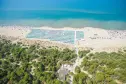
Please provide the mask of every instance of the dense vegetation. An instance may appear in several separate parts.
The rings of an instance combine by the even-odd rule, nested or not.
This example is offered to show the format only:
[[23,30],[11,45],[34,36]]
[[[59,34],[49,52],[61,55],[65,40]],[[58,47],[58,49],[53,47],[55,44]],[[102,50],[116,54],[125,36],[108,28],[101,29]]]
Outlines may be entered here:
[[72,51],[68,49],[61,50],[61,51],[55,48],[42,48],[38,46],[33,45],[31,46],[24,46],[23,44],[19,43],[11,43],[10,41],[3,39],[1,40],[0,41],[0,84],[36,84],[64,84],[68,83],[66,81],[62,81],[58,80],[57,70],[58,70],[62,63],[67,61],[72,62],[74,57],[75,58],[76,58],[76,54]]
[[86,51],[80,51],[79,54],[80,58],[84,59],[83,60],[80,66],[77,66],[75,69],[75,73],[71,73],[67,75],[68,79],[66,81],[62,81],[58,80],[58,74],[57,72],[61,65],[61,64],[66,63],[71,63],[75,62],[76,57],[76,53],[75,55],[74,51],[67,49],[59,50],[55,48],[43,48],[38,45],[36,45],[26,46],[20,43],[13,43],[10,41],[3,39],[1,40],[0,41],[0,84],[47,84],[69,84],[69,79],[70,75],[73,76],[73,84],[117,84],[117,82],[124,83],[126,83],[126,51],[112,52],[113,53],[100,52],[92,53],[88,50]]
[[86,51],[81,51],[80,54],[82,58],[83,56],[83,63],[82,61],[81,66],[75,68],[75,72],[73,80],[73,84],[117,84],[119,81],[121,84],[126,83],[126,54],[125,49],[124,51],[114,52],[109,53],[103,52],[97,53],[99,52],[94,53],[94,54],[92,53],[84,54],[88,52]]

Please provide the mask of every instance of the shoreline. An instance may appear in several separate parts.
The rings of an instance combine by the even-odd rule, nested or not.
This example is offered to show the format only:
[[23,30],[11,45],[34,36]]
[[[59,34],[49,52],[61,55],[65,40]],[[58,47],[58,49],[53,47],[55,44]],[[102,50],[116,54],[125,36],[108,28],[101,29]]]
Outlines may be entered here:
[[77,44],[76,44],[80,51],[81,50],[89,49],[92,50],[92,48],[94,52],[97,51],[106,51],[110,52],[112,51],[116,51],[120,50],[120,48],[126,47],[126,30],[107,30],[99,28],[86,27],[84,28],[79,29],[79,28],[77,29],[68,27],[60,28],[51,28],[44,26],[46,27],[33,27],[35,28],[30,27],[14,26],[3,26],[1,27],[0,25],[0,35],[6,36],[7,38],[9,37],[16,38],[16,40],[20,42],[20,41],[26,44],[30,44],[37,43],[41,44],[42,41],[43,45],[41,46],[57,46],[61,48],[65,48],[74,49],[75,44],[74,46],[74,44],[59,42],[61,41],[54,41],[47,39],[28,38],[25,37],[33,30],[31,29],[36,29],[53,30],[58,30],[75,31],[83,31],[84,33],[84,38],[80,40],[77,41]]
[[40,27],[32,26],[19,26],[15,25],[13,26],[0,26],[0,28],[14,28],[21,29],[19,28],[28,29],[40,29],[53,30],[68,30],[73,31],[71,30],[76,31],[74,30],[78,31],[82,31],[86,28],[92,28],[90,29],[94,28],[93,29],[105,30],[109,30],[112,31],[110,30],[115,31],[126,31],[126,30],[122,30],[116,29],[112,30],[114,29],[105,29],[97,27],[78,27],[80,28],[72,27],[58,27],[54,28],[56,27],[44,26],[38,26]]

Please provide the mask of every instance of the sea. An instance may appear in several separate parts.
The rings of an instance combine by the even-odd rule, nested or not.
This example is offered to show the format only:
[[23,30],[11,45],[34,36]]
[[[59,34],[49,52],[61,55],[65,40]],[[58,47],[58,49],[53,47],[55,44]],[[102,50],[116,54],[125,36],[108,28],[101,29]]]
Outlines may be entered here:
[[60,10],[0,10],[0,26],[9,25],[26,26],[39,27],[46,26],[56,28],[68,27],[77,28],[91,27],[96,28],[100,28],[116,30],[118,29],[121,30],[125,30],[126,28],[126,15],[124,14],[104,13],[95,13],[78,11]]
[[[71,30],[72,31],[62,30],[48,30],[36,29],[34,28],[40,27],[47,26],[45,27],[58,28],[62,28],[67,27],[76,28],[74,29],[79,28],[89,27],[96,28],[101,28],[109,30],[126,30],[126,19],[125,14],[118,14],[100,13],[96,13],[77,11],[59,10],[1,10],[0,13],[0,26],[26,26],[33,27],[32,31],[25,37],[30,38],[32,38],[47,39],[55,41],[59,41],[65,43],[69,43],[74,44],[74,39],[75,31]],[[84,39],[84,32],[80,31],[77,31],[77,40]]]

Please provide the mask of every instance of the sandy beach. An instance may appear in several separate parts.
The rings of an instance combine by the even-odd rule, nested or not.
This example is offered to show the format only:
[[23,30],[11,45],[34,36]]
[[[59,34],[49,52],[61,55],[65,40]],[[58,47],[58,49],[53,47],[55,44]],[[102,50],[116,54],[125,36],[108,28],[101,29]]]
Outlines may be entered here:
[[125,48],[126,46],[126,30],[106,30],[98,28],[84,27],[86,28],[77,29],[76,27],[76,29],[68,27],[62,28],[55,28],[43,27],[35,28],[35,27],[33,28],[29,27],[13,26],[4,26],[0,27],[0,35],[7,36],[5,37],[9,37],[13,38],[12,37],[16,38],[16,41],[23,42],[23,43],[33,45],[31,44],[36,44],[36,43],[41,45],[45,47],[50,46],[57,46],[61,48],[67,48],[74,49],[74,45],[73,44],[57,42],[58,41],[51,41],[47,39],[35,39],[37,38],[30,39],[25,37],[31,32],[31,29],[38,29],[55,30],[70,30],[83,31],[84,33],[84,38],[80,40],[77,40],[76,44],[77,46],[80,50],[85,49],[93,49],[95,51],[117,51],[122,48]]
[[10,36],[15,37],[21,38],[25,38],[27,34],[31,32],[31,30],[26,27],[16,26],[2,26],[4,27],[0,27],[0,35]]
[[106,30],[98,28],[85,27],[83,31],[84,31],[84,39],[78,41],[78,47],[89,47],[94,49],[94,51],[118,51],[118,49],[126,47],[126,30]]

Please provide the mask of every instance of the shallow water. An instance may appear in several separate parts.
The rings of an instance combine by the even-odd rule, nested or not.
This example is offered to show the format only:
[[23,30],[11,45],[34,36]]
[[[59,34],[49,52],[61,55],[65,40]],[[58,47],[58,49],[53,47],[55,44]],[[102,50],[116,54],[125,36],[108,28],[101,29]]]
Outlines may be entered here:
[[[27,36],[27,38],[33,38],[44,39],[48,39],[54,41],[59,41],[65,43],[69,43],[73,44],[74,42],[74,31],[70,30],[72,31],[64,30],[51,30],[37,29],[32,29],[32,30]],[[78,31],[77,30],[76,35],[77,40],[81,40],[80,39],[84,38],[84,34],[83,31]]]
[[0,26],[11,26],[15,25],[20,26],[40,27],[45,26],[56,28],[68,27],[77,28],[91,27],[96,28],[110,29],[115,30],[119,29],[120,30],[126,30],[126,19],[125,14],[106,14],[94,13],[82,12],[59,10],[27,10],[18,11],[20,10],[15,11],[10,10],[8,10],[6,11],[0,11]]

